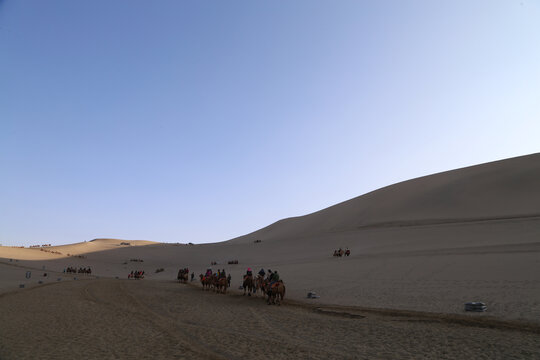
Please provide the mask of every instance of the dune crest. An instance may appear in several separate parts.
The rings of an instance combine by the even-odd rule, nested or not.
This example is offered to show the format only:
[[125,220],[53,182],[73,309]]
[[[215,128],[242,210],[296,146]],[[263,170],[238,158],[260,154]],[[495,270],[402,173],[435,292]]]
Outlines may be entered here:
[[385,187],[308,215],[284,219],[249,234],[229,240],[233,242],[248,242],[259,239],[268,240],[302,237],[380,227],[427,225],[438,224],[540,217],[540,153],[529,155],[443,172],[406,181]]

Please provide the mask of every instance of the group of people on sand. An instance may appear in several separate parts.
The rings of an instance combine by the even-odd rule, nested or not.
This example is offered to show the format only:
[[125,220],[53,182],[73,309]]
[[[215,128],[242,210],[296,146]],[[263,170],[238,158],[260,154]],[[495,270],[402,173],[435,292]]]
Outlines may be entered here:
[[[261,268],[254,279],[254,274],[251,268],[247,268],[246,272],[243,276],[243,280],[241,289],[244,289],[244,294],[250,296],[259,290],[262,295],[268,295],[268,303],[279,304],[283,299],[285,292],[285,287],[278,272],[270,269],[266,271]],[[218,269],[214,271],[209,267],[204,273],[199,275],[203,290],[213,290],[219,293],[226,293],[227,288],[231,286],[231,275],[227,273],[225,269]],[[178,278],[181,281],[186,282],[188,278],[189,270],[188,268],[179,269]],[[193,281],[193,272],[191,275]]]
[[133,269],[129,275],[128,273],[128,279],[143,279],[144,277],[144,271],[137,270],[133,271]]
[[[177,278],[178,281],[183,282],[188,282],[189,270],[186,266],[186,268],[181,268],[178,273]],[[192,277],[192,279],[194,275],[193,273]]]
[[248,268],[243,278],[242,288],[244,289],[244,295],[246,295],[246,290],[249,297],[252,293],[256,294],[257,290],[260,290],[261,294],[265,294],[268,295],[268,304],[275,303],[273,304],[280,303],[283,299],[285,292],[285,287],[277,271],[267,270],[267,272],[262,268],[258,271],[256,280],[253,277],[253,273],[250,267]]
[[225,269],[218,269],[217,272],[213,272],[211,268],[208,268],[203,276],[203,274],[199,275],[201,283],[203,287],[203,290],[208,290],[212,289],[217,292],[225,294],[228,287],[230,287],[231,276],[226,273]]
[[90,267],[86,267],[86,268],[81,267],[78,269],[74,267],[66,267],[63,272],[66,273],[74,273],[91,274],[92,272],[92,271]]
[[209,268],[206,270],[205,277],[206,277],[208,278],[213,277],[218,280],[224,278],[228,279],[227,280],[227,286],[230,287],[231,277],[231,275],[226,273],[225,269],[218,269],[217,272],[213,272],[211,268]]
[[344,250],[341,248],[337,249],[339,250],[334,250],[333,256],[338,257],[346,256],[350,256],[350,251],[347,247],[346,250]]

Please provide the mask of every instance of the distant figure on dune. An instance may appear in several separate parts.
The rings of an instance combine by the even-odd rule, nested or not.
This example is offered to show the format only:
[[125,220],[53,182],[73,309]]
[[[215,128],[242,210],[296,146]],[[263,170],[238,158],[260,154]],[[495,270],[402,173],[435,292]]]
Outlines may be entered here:
[[334,250],[333,256],[338,257],[342,257],[344,254],[345,253],[342,248],[339,248],[339,250]]

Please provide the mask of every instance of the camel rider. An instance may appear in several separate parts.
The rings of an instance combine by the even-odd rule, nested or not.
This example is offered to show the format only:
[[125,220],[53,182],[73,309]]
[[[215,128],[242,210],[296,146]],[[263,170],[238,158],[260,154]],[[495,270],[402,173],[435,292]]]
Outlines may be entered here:
[[258,275],[264,278],[265,272],[263,268],[262,267],[258,273]]
[[279,276],[277,272],[278,271],[274,271],[274,272],[270,274],[269,279],[269,287],[272,288],[274,284],[278,282],[279,280]]
[[268,269],[268,272],[266,280],[270,282],[272,279],[272,277],[273,273],[271,269]]
[[252,276],[252,272],[251,268],[248,268],[246,272],[246,276]]
[[211,277],[212,275],[212,269],[210,268],[208,268],[206,272],[206,277]]
[[225,270],[226,269],[222,269],[221,273],[220,274],[220,278],[226,278],[227,276]]

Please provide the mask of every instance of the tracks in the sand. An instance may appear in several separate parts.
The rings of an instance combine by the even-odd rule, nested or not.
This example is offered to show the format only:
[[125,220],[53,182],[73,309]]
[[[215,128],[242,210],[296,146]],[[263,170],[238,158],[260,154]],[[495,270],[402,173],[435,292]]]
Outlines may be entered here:
[[[119,358],[158,359],[294,359],[421,358],[534,358],[538,353],[538,335],[530,332],[479,326],[468,326],[417,313],[315,304],[299,304],[291,300],[280,307],[267,305],[260,299],[250,299],[237,294],[226,296],[202,292],[198,287],[183,286],[170,282],[101,279],[96,281],[72,281],[0,297],[0,306],[11,311],[2,313],[0,332],[0,359],[47,359],[70,358],[90,359]],[[476,339],[482,339],[481,347]],[[30,348],[27,339],[32,339]]]
[[[180,344],[184,348],[191,351],[195,357],[203,359],[228,359],[219,353],[213,350],[211,346],[202,342],[187,331],[185,327],[180,326],[174,321],[174,317],[166,317],[153,310],[150,306],[140,301],[128,291],[122,283],[113,281],[109,285],[113,288],[108,291],[106,296],[99,296],[91,289],[95,287],[103,286],[103,283],[99,283],[93,282],[86,285],[83,290],[83,294],[87,300],[91,301],[97,304],[115,308],[117,312],[129,312],[131,316],[140,319],[141,326],[153,326],[166,335],[165,339],[169,342],[171,347]],[[114,299],[108,298],[109,294],[114,294]]]

